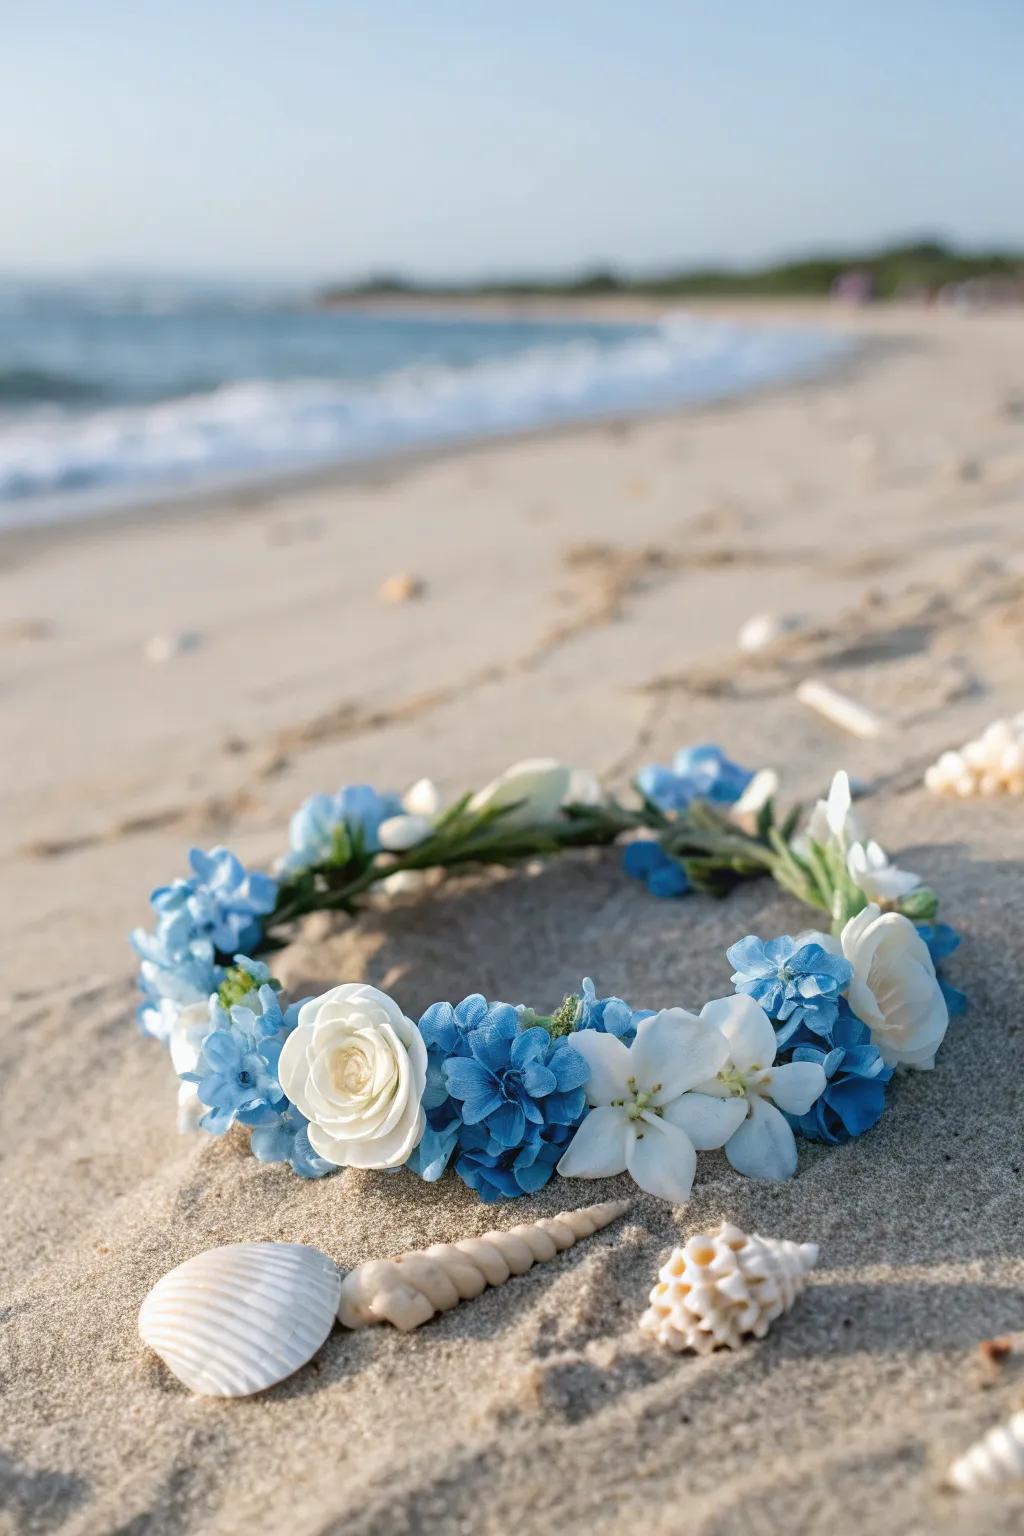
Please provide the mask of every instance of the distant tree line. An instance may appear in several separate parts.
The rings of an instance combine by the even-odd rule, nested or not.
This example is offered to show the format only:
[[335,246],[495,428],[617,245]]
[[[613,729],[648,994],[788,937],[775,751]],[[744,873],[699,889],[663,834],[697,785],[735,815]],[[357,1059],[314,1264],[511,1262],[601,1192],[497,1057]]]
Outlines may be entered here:
[[648,296],[653,297],[827,296],[841,278],[852,272],[862,274],[872,295],[879,298],[935,292],[951,284],[992,279],[1024,284],[1024,253],[1007,251],[959,252],[938,241],[926,240],[893,246],[877,251],[832,253],[748,269],[709,267],[633,276],[604,266],[564,279],[508,279],[470,283],[425,283],[393,273],[380,273],[354,284],[330,286],[319,297],[326,304],[367,297],[534,297]]

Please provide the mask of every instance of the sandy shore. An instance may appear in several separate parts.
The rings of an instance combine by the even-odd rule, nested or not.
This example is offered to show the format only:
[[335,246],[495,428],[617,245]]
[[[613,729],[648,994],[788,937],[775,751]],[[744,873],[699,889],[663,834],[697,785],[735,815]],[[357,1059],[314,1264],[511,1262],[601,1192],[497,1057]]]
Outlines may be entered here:
[[[492,445],[367,477],[255,495],[200,513],[0,541],[0,683],[5,729],[2,836],[5,985],[0,1529],[68,1533],[366,1533],[560,1531],[922,1533],[1019,1531],[1024,1490],[965,1502],[940,1490],[945,1463],[1024,1392],[1024,1355],[986,1375],[978,1342],[1024,1328],[1024,1043],[1018,993],[1024,921],[1020,802],[940,802],[919,788],[924,765],[999,714],[1024,708],[1024,318],[890,312],[823,318],[873,342],[857,362],[829,380],[703,411]],[[874,832],[935,885],[965,941],[950,970],[973,1004],[953,1025],[936,1071],[900,1079],[877,1130],[838,1150],[802,1145],[800,1175],[783,1187],[740,1180],[718,1154],[704,1155],[687,1209],[640,1197],[624,1223],[413,1335],[335,1333],[314,1365],[260,1400],[222,1404],[190,1398],[138,1341],[134,1321],[144,1292],[172,1264],[217,1242],[279,1238],[317,1244],[343,1264],[632,1191],[626,1180],[579,1187],[554,1181],[538,1198],[488,1211],[462,1185],[352,1172],[311,1185],[248,1157],[243,1139],[178,1138],[167,1058],[136,1033],[128,929],[145,918],[148,889],[182,870],[188,844],[227,841],[249,863],[268,864],[283,845],[289,813],[307,793],[362,779],[399,788],[425,772],[453,793],[523,756],[553,753],[624,783],[640,764],[710,738],[750,765],[773,763],[792,798],[814,794],[841,763],[878,788],[867,809]],[[357,928],[313,920],[276,967],[296,990],[362,977],[398,993],[408,1012],[470,991],[552,1005],[586,973],[638,1005],[695,1004],[728,990],[727,944],[801,924],[795,905],[759,886],[726,902],[658,902],[622,876],[612,854],[571,857],[540,873],[452,881],[426,903],[374,909]],[[724,1216],[757,1231],[821,1243],[816,1284],[763,1344],[703,1360],[658,1355],[634,1330],[663,1247]],[[820,675],[880,710],[892,728],[874,744],[845,739],[793,701],[795,682]],[[757,663],[736,654],[738,624],[761,609],[806,611],[813,626]],[[419,601],[381,604],[378,584],[402,570],[426,583]],[[162,665],[144,659],[146,641],[186,630],[199,642]]]

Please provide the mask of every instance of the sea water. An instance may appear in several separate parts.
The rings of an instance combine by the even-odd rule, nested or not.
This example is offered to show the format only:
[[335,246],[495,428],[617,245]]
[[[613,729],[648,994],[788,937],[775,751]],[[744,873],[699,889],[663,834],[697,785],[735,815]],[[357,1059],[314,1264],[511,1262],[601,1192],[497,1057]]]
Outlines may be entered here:
[[849,345],[836,336],[797,326],[744,326],[679,313],[656,323],[603,323],[587,320],[472,318],[441,307],[412,314],[317,309],[294,296],[251,289],[104,282],[61,286],[0,283],[0,524],[7,526],[196,493],[201,490],[551,425],[702,402],[821,371]]

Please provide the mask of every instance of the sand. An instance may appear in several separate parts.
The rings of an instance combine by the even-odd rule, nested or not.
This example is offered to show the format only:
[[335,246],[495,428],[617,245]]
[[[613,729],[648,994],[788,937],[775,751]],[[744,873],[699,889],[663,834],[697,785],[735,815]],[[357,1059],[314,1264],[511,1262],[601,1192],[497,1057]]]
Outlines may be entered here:
[[[656,1532],[1007,1533],[1021,1529],[1024,1488],[966,1500],[941,1490],[945,1464],[1024,1393],[1024,1355],[985,1367],[979,1341],[1024,1329],[1021,803],[938,801],[919,786],[924,765],[999,714],[1024,707],[1024,317],[892,312],[817,317],[863,338],[857,359],[826,380],[700,411],[507,442],[353,477],[0,543],[0,696],[3,702],[3,1183],[0,1526],[14,1531],[155,1533]],[[128,929],[146,918],[148,889],[182,870],[188,844],[228,841],[247,862],[268,863],[283,845],[288,814],[308,792],[362,779],[398,787],[427,772],[452,794],[522,756],[551,753],[598,769],[620,788],[640,764],[706,738],[781,771],[787,796],[812,796],[841,763],[877,790],[864,808],[877,835],[935,885],[965,940],[949,975],[972,996],[932,1073],[901,1076],[878,1129],[837,1150],[802,1144],[799,1176],[784,1186],[741,1180],[718,1154],[702,1155],[692,1201],[682,1210],[641,1195],[620,1224],[408,1337],[387,1330],[333,1335],[313,1365],[262,1398],[229,1404],[191,1398],[137,1339],[134,1320],[149,1285],[184,1257],[228,1240],[289,1239],[317,1244],[343,1264],[633,1191],[628,1181],[559,1182],[511,1207],[485,1208],[459,1182],[351,1172],[312,1185],[248,1157],[244,1137],[179,1139],[168,1060],[136,1031]],[[610,853],[572,856],[537,871],[453,880],[427,901],[376,907],[357,925],[312,919],[276,967],[296,990],[363,978],[394,991],[409,1011],[472,991],[551,1006],[586,973],[638,1005],[695,1004],[729,989],[725,947],[744,933],[792,931],[803,914],[770,886],[750,886],[727,901],[659,902],[624,877]],[[763,1343],[702,1360],[659,1353],[635,1329],[664,1247],[720,1218],[822,1246],[814,1285]],[[801,677],[820,676],[881,712],[890,729],[871,744],[846,738],[793,700]],[[811,626],[756,660],[737,655],[738,625],[761,609],[805,611]],[[145,659],[147,641],[187,631],[199,640],[162,663]],[[425,585],[414,601],[382,603],[379,584],[407,572]]]

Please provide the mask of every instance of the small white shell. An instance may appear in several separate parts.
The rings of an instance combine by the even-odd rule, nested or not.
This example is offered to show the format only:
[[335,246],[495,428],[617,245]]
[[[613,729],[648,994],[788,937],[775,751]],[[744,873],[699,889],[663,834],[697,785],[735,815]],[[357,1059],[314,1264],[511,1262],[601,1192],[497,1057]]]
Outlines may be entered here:
[[150,1290],[139,1311],[139,1334],[188,1388],[204,1396],[239,1397],[262,1391],[294,1373],[312,1357],[330,1333],[341,1293],[341,1274],[332,1260],[314,1248],[291,1243],[228,1244],[202,1253],[171,1270]]
[[659,1280],[650,1293],[650,1304],[640,1320],[640,1329],[677,1352],[689,1349],[704,1355],[719,1347],[736,1348],[747,1334],[761,1339],[775,1319],[789,1310],[806,1284],[806,1276],[818,1259],[818,1245],[749,1235],[729,1223],[722,1223],[714,1233],[693,1235],[683,1247],[675,1247],[659,1271]]
[[1024,1409],[1013,1414],[1008,1421],[993,1428],[952,1463],[947,1476],[949,1484],[960,1492],[974,1492],[984,1487],[1019,1480],[1024,1481]]
[[815,679],[806,679],[796,687],[795,696],[799,702],[840,728],[855,736],[865,740],[877,738],[885,730],[885,722],[875,712],[825,683]]
[[741,627],[737,636],[737,646],[745,654],[755,654],[769,648],[788,635],[797,633],[807,627],[807,620],[798,614],[757,613],[748,618]]

